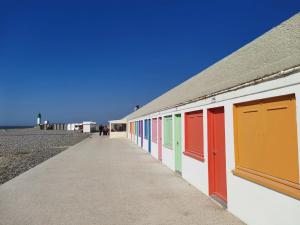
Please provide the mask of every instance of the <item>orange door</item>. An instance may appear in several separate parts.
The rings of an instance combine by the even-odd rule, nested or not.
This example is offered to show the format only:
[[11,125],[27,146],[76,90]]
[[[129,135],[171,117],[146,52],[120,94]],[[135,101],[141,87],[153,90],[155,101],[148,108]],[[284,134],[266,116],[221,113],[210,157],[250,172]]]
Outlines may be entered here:
[[209,177],[209,193],[212,197],[216,197],[220,202],[226,205],[227,201],[227,193],[226,170],[226,166],[225,143],[225,132],[224,111],[224,107],[209,109],[208,112],[208,155]]
[[296,111],[297,109],[295,95],[288,95],[235,104],[235,114],[234,118],[235,134],[235,167],[234,174],[241,177],[262,185],[280,192],[294,197],[300,199],[299,169],[298,154],[298,141]]

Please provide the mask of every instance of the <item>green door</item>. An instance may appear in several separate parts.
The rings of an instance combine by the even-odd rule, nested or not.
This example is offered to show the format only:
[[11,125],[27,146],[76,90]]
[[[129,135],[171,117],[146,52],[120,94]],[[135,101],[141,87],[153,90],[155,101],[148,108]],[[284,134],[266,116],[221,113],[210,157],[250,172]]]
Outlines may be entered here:
[[178,115],[175,115],[175,150],[175,170],[181,173],[182,169],[182,148],[181,137],[182,133],[181,124],[181,114],[176,114]]

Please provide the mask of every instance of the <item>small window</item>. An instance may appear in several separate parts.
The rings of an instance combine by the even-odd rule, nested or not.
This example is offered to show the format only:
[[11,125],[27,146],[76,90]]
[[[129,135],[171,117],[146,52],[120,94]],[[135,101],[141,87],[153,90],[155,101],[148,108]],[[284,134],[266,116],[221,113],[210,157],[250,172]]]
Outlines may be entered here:
[[164,146],[170,149],[172,149],[172,144],[173,146],[172,142],[173,138],[172,139],[173,134],[172,129],[172,116],[165,116],[164,119]]
[[112,123],[111,126],[111,132],[126,132],[126,124],[124,123]]
[[296,119],[296,103],[294,95],[290,95],[243,103],[235,105],[234,110],[235,153],[235,157],[236,167],[233,174],[296,198],[300,199],[299,171],[298,160],[297,126]]
[[199,111],[189,112],[185,114],[185,150],[184,154],[191,157],[202,161],[204,160],[203,141],[203,110]]

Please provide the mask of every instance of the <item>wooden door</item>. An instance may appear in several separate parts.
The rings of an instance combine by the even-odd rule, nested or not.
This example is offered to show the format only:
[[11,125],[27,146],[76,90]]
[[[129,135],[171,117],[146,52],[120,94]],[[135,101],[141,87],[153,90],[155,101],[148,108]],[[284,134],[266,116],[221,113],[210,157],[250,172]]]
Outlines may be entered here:
[[181,145],[182,146],[181,142],[182,138],[181,133],[182,132],[181,125],[181,114],[177,114],[179,115],[175,115],[175,135],[175,169],[176,171],[181,173],[182,169],[181,170],[182,166],[182,149]]
[[226,170],[226,166],[225,143],[225,130],[224,111],[224,107],[209,109],[208,112],[208,155],[209,177],[209,194],[214,197],[226,206],[227,200],[227,191]]
[[147,129],[148,127],[148,152],[151,153],[151,119],[147,120],[148,124]]
[[143,138],[144,140],[143,131],[143,120],[140,121],[140,126],[141,126],[140,130],[141,134],[140,132],[141,136],[141,146],[143,149]]
[[136,123],[136,144],[138,144],[139,130],[138,121],[134,122]]
[[162,119],[160,116],[158,119],[158,160],[162,161]]

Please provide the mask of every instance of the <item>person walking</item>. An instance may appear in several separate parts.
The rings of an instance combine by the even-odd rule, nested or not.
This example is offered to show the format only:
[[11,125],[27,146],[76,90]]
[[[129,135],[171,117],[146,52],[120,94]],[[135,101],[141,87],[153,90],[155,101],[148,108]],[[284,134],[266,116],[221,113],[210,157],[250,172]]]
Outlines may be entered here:
[[103,131],[103,133],[105,136],[108,135],[108,127],[106,126],[104,126]]
[[99,136],[101,136],[103,132],[103,128],[102,124],[100,124],[99,129]]

